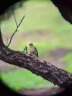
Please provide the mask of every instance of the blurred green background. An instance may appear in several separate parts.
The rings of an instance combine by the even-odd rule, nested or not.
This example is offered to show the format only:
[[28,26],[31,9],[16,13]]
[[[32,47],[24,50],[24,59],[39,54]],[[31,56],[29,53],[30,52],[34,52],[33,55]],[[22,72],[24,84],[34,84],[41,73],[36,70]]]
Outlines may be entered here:
[[[33,43],[36,47],[38,50],[39,54],[39,58],[46,60],[50,62],[56,66],[63,69],[67,70],[68,72],[72,72],[72,25],[71,25],[66,21],[63,18],[56,7],[55,7],[51,1],[47,0],[30,0],[24,3],[23,1],[22,7],[20,7],[15,10],[14,11],[16,17],[17,23],[19,23],[22,17],[25,15],[25,17],[21,25],[18,30],[19,30],[14,36],[12,40],[12,42],[10,46],[11,49],[16,50],[23,51],[23,50],[26,45],[29,49],[29,43]],[[39,76],[37,76],[29,71],[25,69],[20,68],[13,65],[9,65],[1,61],[0,60],[1,77],[6,84],[11,88],[17,91],[26,89],[37,88],[46,88],[57,87],[57,86],[45,80]],[[10,38],[14,31],[16,27],[15,21],[13,15],[13,13],[8,19],[3,21],[1,27],[2,32],[3,36],[4,43],[7,44],[7,37],[9,43]],[[19,2],[18,4],[17,2],[16,7],[18,7]],[[5,13],[6,16],[9,13]],[[11,12],[12,10],[10,9],[9,11]]]

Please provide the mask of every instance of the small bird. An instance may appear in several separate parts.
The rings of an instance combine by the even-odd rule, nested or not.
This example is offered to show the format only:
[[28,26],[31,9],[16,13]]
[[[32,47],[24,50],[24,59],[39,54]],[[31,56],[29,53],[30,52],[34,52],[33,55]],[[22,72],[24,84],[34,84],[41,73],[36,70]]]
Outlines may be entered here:
[[29,45],[30,49],[29,47],[29,53],[34,55],[38,57],[38,52],[35,46],[31,43]]

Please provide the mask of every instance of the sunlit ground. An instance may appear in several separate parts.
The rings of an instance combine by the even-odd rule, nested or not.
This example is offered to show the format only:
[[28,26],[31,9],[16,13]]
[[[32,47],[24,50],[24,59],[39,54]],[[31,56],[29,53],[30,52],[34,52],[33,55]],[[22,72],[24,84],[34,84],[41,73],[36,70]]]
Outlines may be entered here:
[[[52,57],[50,60],[50,56],[48,52],[51,50],[54,50],[58,48],[72,49],[72,27],[68,22],[64,20],[58,10],[52,3],[53,2],[47,1],[41,1],[43,2],[37,0],[37,1],[30,0],[26,2],[25,2],[22,7],[15,10],[14,12],[16,17],[17,23],[19,23],[22,17],[25,15],[25,17],[20,27],[19,26],[19,30],[15,35],[12,40],[12,42],[10,46],[10,48],[14,50],[18,50],[22,51],[26,45],[29,49],[29,43],[33,43],[37,48],[39,53],[39,58],[49,61],[55,64],[55,63],[56,62],[52,61]],[[1,77],[7,85],[11,87],[12,89],[19,90],[34,88],[50,88],[55,86],[51,83],[38,76],[35,75],[25,69],[21,69],[14,67],[16,66],[7,65],[4,72],[2,70]],[[7,37],[9,43],[10,38],[16,27],[15,21],[13,15],[10,18],[5,21],[2,22],[1,31],[2,29],[3,39],[5,44],[7,44]],[[60,65],[60,66],[56,64],[56,66],[66,70],[69,72],[72,72],[72,63],[71,65],[72,59],[72,51],[68,53],[63,57],[61,58],[60,56],[60,61],[57,63],[65,62]],[[13,69],[16,68],[16,70]]]

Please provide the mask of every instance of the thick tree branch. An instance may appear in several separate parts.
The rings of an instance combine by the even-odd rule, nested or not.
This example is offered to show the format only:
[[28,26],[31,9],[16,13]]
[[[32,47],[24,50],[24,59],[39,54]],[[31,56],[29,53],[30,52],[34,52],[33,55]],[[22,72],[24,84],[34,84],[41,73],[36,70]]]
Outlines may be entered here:
[[34,56],[31,56],[27,54],[17,51],[12,51],[14,50],[9,49],[6,47],[5,46],[3,47],[0,46],[0,59],[10,64],[12,64],[20,67],[25,68],[29,70],[33,73],[40,76],[49,81],[61,87],[65,88],[71,84],[72,82],[72,74],[62,69],[60,69],[56,67],[48,62],[43,60],[41,60],[38,58]]

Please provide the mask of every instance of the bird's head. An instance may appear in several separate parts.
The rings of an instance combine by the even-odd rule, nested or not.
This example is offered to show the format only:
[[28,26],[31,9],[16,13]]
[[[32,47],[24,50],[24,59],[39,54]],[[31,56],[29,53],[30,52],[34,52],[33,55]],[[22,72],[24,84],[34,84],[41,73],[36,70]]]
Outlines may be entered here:
[[33,43],[31,43],[29,44],[30,48],[34,47]]

